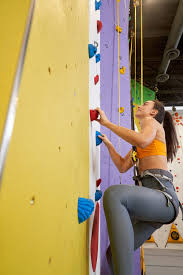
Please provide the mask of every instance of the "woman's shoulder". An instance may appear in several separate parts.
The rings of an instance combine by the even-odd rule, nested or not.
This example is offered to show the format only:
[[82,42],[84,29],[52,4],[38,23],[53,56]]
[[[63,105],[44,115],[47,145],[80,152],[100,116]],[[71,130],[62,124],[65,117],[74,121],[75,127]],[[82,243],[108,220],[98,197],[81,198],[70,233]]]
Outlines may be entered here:
[[157,130],[155,139],[156,139],[165,143],[166,143],[165,134],[164,127],[163,129],[163,124],[161,124],[157,121],[156,120],[157,124]]

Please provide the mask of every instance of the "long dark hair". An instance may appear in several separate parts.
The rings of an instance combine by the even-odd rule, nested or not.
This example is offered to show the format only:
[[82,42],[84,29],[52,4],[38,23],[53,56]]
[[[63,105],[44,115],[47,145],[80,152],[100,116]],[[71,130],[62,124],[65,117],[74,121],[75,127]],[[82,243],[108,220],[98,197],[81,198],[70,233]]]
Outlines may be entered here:
[[164,106],[160,101],[156,99],[157,100],[152,100],[154,103],[154,109],[158,110],[158,112],[154,118],[160,123],[164,122],[163,123],[163,127],[164,127],[166,141],[167,155],[167,159],[168,163],[170,161],[172,162],[174,157],[175,157],[177,152],[178,140],[177,135],[173,121],[171,114],[167,111],[165,111]]

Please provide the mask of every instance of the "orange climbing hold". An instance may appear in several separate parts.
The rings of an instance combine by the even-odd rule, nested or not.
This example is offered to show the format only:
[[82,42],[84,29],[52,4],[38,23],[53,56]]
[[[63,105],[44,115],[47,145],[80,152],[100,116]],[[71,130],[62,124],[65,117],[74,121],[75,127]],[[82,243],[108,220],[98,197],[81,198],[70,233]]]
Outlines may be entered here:
[[92,233],[91,242],[91,260],[93,272],[95,272],[96,268],[98,253],[98,247],[99,231],[99,204],[97,201],[95,212],[93,223]]
[[175,116],[178,116],[178,113],[175,113]]

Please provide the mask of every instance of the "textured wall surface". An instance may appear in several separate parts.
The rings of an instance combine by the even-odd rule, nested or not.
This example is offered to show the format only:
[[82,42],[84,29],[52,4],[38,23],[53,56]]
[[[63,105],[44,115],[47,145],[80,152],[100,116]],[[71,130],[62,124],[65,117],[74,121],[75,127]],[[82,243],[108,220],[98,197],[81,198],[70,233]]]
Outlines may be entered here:
[[[21,1],[23,0],[14,1],[0,0],[0,35],[1,39],[0,46],[0,58],[1,62],[0,71],[0,140],[1,138],[2,132],[8,108],[9,101],[10,97],[17,66],[19,56],[27,18],[28,13],[30,4],[30,0]],[[18,12],[13,12],[16,10]]]
[[[89,239],[88,222],[78,225],[77,210],[78,196],[89,198],[89,95],[88,91],[89,75],[88,46],[89,30],[89,6],[88,1],[56,0],[37,0],[21,83],[18,106],[14,130],[7,158],[0,195],[0,226],[1,230],[0,239],[1,246],[0,253],[0,275],[18,275],[75,274],[84,275],[88,274],[89,260]],[[5,14],[11,22],[11,16],[19,11],[26,15],[26,10],[19,9],[18,1],[6,1],[13,11],[5,10]],[[21,0],[22,7],[28,1]]]
[[[118,124],[118,85],[117,46],[117,33],[115,30],[115,25],[117,25],[117,1],[109,0],[107,1],[103,1],[101,9],[101,20],[103,24],[103,28],[101,34],[101,108],[105,111],[107,116],[113,123]],[[126,73],[120,76],[121,86],[121,106],[125,108],[124,114],[121,118],[121,125],[131,129],[131,119],[130,96],[129,64],[128,39],[128,33],[127,29],[128,21],[128,1],[120,1],[120,25],[122,28],[122,32],[120,35],[120,67],[125,66],[126,68]],[[103,193],[108,186],[115,184],[120,184],[120,174],[110,158],[107,148],[103,144],[101,147],[101,175],[102,181],[101,188]],[[101,275],[109,275],[109,270],[105,255],[106,249],[109,243],[105,217],[103,209],[101,207]],[[101,132],[108,136],[118,152],[118,137],[108,130],[101,126]],[[122,184],[133,184],[132,176],[133,174],[133,169],[130,169],[129,171],[121,176],[122,180]],[[139,249],[134,254],[135,275],[140,275],[140,264]],[[121,155],[124,157],[131,148],[131,145],[122,140],[121,141]],[[125,19],[125,7],[124,2],[126,2],[126,17]]]

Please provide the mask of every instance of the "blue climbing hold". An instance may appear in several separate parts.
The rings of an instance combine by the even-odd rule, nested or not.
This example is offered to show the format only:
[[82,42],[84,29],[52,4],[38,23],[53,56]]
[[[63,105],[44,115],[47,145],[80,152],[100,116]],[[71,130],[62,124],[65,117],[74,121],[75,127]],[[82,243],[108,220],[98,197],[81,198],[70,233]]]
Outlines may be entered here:
[[97,47],[93,46],[95,45],[89,44],[88,45],[89,58],[91,58],[95,55],[97,51]]
[[96,56],[96,62],[97,64],[100,60],[100,54],[96,54],[95,58]]
[[101,0],[99,1],[95,0],[95,10],[99,10],[101,5]]
[[83,222],[88,219],[91,215],[94,209],[94,204],[93,200],[84,198],[80,198],[79,196],[78,201],[78,216],[79,224]]
[[101,199],[102,195],[102,191],[98,190],[96,190],[95,195],[95,201],[97,201]]
[[100,132],[96,131],[96,146],[100,145],[102,143],[102,139],[98,137],[98,135],[102,136],[102,134]]

